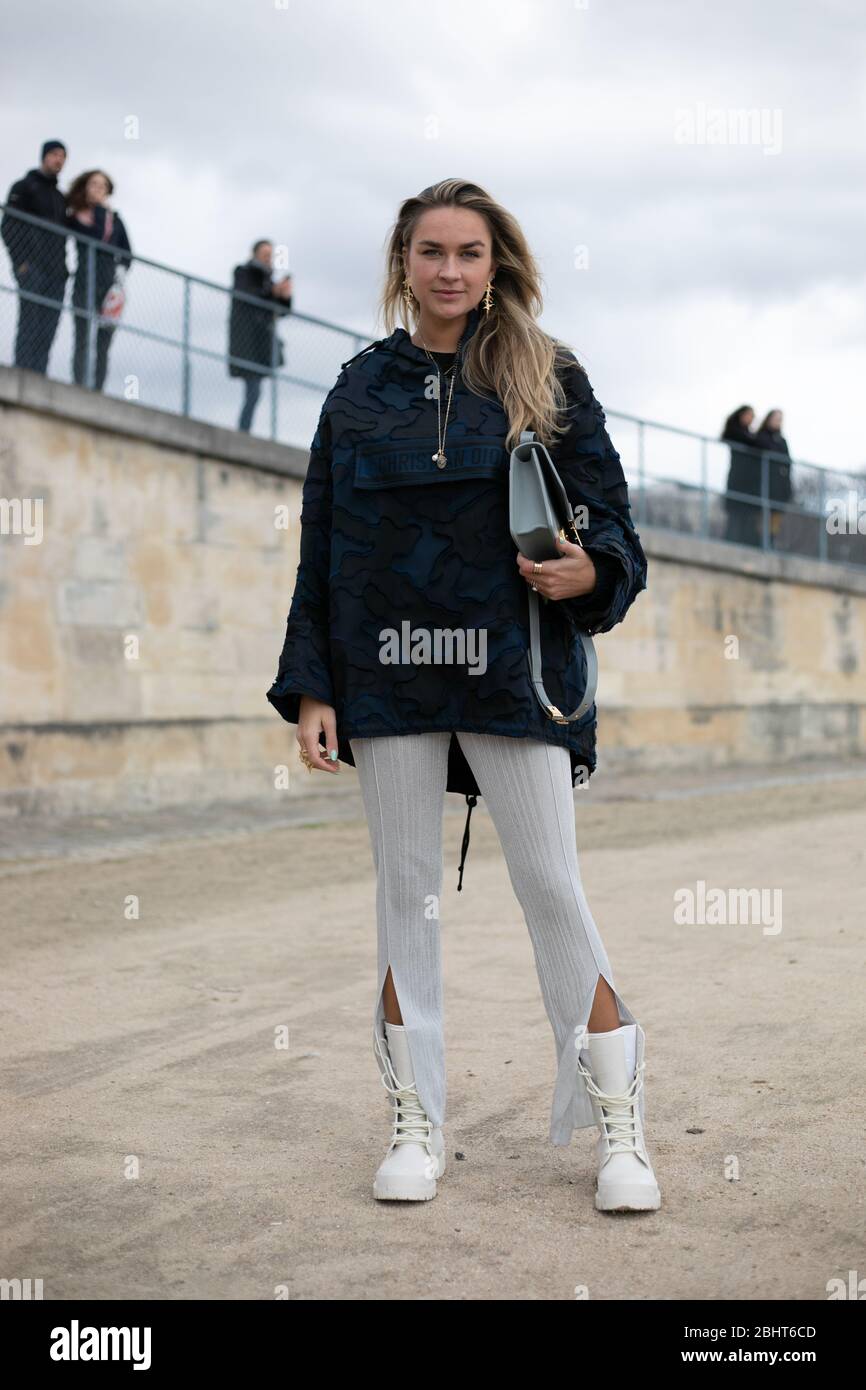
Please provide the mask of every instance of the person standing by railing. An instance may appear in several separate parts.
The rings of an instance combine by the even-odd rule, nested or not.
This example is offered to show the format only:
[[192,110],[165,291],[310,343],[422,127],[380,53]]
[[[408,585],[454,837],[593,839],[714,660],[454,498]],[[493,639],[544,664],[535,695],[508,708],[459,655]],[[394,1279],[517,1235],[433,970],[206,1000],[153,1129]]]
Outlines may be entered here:
[[[107,203],[114,190],[114,183],[103,170],[92,169],[82,173],[72,182],[67,195],[67,213],[70,229],[76,232],[77,263],[72,297],[75,310],[75,336],[73,356],[73,380],[80,385],[92,385],[95,390],[102,390],[107,372],[108,352],[123,304],[122,287],[124,276],[132,260],[131,246],[123,220]],[[92,384],[87,379],[87,361],[94,328],[96,333],[96,357]],[[81,238],[93,239],[99,247],[91,253],[88,241]]]
[[234,290],[264,300],[262,308],[233,296],[229,324],[229,376],[242,378],[245,384],[245,395],[238,426],[239,431],[249,432],[264,378],[283,362],[282,345],[276,333],[277,316],[291,311],[292,297],[292,280],[287,275],[277,284],[272,281],[273,245],[269,240],[259,240],[253,246],[251,259],[245,264],[236,266],[234,272]]
[[[761,488],[760,456],[756,449],[755,438],[751,428],[756,414],[750,405],[742,405],[727,418],[720,439],[730,444],[730,464],[727,482],[728,493],[760,496]],[[760,506],[735,496],[725,496],[724,500],[727,517],[726,539],[735,543],[760,546],[761,528]]]
[[[768,412],[754,437],[755,446],[767,454],[768,497],[772,501],[790,502],[792,495],[792,489],[790,473],[790,456],[787,442],[782,433],[782,412],[776,408]],[[777,508],[770,511],[770,545],[777,546],[785,513]]]
[[[66,159],[66,147],[60,140],[46,140],[41,149],[41,167],[33,169],[12,185],[7,197],[7,208],[0,224],[0,233],[9,253],[16,281],[21,291],[15,349],[15,365],[42,373],[47,371],[48,360],[62,309],[68,272],[66,262],[66,201],[58,186],[58,177]],[[37,226],[16,215],[17,211],[58,224],[58,232]],[[31,299],[28,295],[39,296],[39,300]]]

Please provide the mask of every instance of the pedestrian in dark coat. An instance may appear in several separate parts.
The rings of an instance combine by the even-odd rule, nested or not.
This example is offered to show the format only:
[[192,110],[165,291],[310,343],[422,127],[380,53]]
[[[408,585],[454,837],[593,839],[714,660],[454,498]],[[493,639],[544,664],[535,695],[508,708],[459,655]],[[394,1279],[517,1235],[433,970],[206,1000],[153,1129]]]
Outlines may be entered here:
[[[90,385],[97,390],[102,390],[106,378],[109,350],[123,305],[123,289],[126,273],[132,262],[132,251],[126,227],[120,215],[109,206],[108,201],[114,190],[114,183],[103,170],[92,169],[80,174],[71,185],[67,197],[67,213],[70,229],[76,233],[77,260],[72,299],[76,310],[73,361],[73,380],[80,385]],[[95,358],[92,384],[88,381],[88,355],[95,331]],[[91,256],[89,244],[92,240],[96,246]]]
[[[32,169],[12,186],[7,196],[7,206],[0,224],[0,233],[9,253],[14,275],[21,291],[15,350],[15,365],[43,373],[47,371],[48,360],[62,309],[68,271],[66,263],[66,202],[58,186],[58,177],[66,159],[66,147],[59,140],[48,140],[42,146],[41,167]],[[56,231],[38,226],[14,215],[18,211],[54,223],[60,230]],[[31,300],[26,295],[39,296]]]
[[755,446],[755,438],[751,428],[755,410],[749,405],[742,405],[727,418],[720,439],[730,444],[730,463],[724,504],[727,516],[726,539],[737,543],[759,546],[761,542],[761,506],[727,494],[737,493],[760,497],[761,487],[760,455]]
[[[374,1197],[423,1200],[433,1196],[445,1166],[442,1134],[445,1094],[438,922],[442,871],[441,826],[445,790],[485,796],[528,927],[558,1055],[550,1131],[553,1143],[566,1144],[574,1127],[600,1124],[597,1206],[620,1210],[659,1206],[659,1193],[643,1138],[643,1031],[615,988],[611,968],[580,882],[575,843],[573,783],[595,767],[596,705],[570,725],[551,718],[534,692],[528,662],[530,584],[540,596],[545,685],[561,711],[575,710],[588,679],[579,627],[603,634],[621,621],[646,583],[647,561],[630,514],[626,479],[587,374],[569,348],[540,329],[539,273],[518,222],[477,185],[450,178],[403,202],[390,239],[383,305],[385,327],[392,328],[398,309],[412,327],[398,327],[345,363],[321,410],[303,490],[299,568],[271,702],[296,728],[300,760],[310,769],[337,771],[338,758],[357,767],[377,876],[378,979],[373,1046],[384,1084],[394,1099],[394,1137],[374,1182]],[[509,531],[508,476],[510,449],[529,428],[548,446],[577,515],[585,547],[562,540],[559,557],[535,566],[516,550]],[[612,1156],[604,1104],[616,1106],[619,1132],[633,1136]]]
[[262,308],[236,296],[232,298],[229,328],[229,376],[241,378],[245,384],[245,395],[238,426],[241,431],[249,431],[264,379],[283,363],[283,350],[276,328],[278,318],[292,310],[292,281],[288,275],[276,284],[272,281],[273,244],[265,239],[254,243],[252,258],[246,263],[234,268],[233,290],[263,300]]
[[[771,409],[755,434],[755,446],[767,455],[768,495],[771,501],[790,502],[793,494],[789,448],[782,431],[783,416],[781,410]],[[770,544],[776,546],[779,540],[785,512],[778,507],[770,510]]]

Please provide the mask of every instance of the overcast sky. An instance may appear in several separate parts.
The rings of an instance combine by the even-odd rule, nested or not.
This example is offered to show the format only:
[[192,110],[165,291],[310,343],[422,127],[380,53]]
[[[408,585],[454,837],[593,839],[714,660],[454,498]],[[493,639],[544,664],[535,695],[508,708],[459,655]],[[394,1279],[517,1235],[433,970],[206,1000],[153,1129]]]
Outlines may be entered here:
[[[136,252],[224,282],[258,235],[289,245],[297,309],[381,337],[375,313],[386,237],[400,201],[441,177],[462,176],[481,184],[520,219],[545,277],[544,326],[572,344],[604,406],[715,434],[728,411],[747,399],[760,414],[778,405],[793,455],[838,466],[866,465],[861,403],[866,375],[866,169],[866,9],[854,0],[793,4],[780,0],[654,0],[436,0],[146,0],[36,0],[6,11],[0,92],[0,173],[4,187],[35,163],[44,137],[63,138],[70,155],[61,181],[92,164],[108,170]],[[738,109],[763,113],[746,141],[728,121]],[[727,143],[711,142],[713,131],[713,111],[722,111]],[[139,123],[139,139],[125,138],[130,115]],[[586,247],[586,266],[575,265],[578,247]]]

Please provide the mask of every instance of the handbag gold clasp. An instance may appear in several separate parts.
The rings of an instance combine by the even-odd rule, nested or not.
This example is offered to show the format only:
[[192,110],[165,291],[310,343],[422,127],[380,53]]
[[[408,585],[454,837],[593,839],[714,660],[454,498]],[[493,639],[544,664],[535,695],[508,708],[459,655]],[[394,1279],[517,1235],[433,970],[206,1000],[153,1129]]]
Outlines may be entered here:
[[[574,523],[572,521],[571,527],[573,542],[583,547],[583,543],[580,538],[578,531]],[[569,539],[566,537],[564,527],[560,527],[559,532],[559,538],[563,540]]]

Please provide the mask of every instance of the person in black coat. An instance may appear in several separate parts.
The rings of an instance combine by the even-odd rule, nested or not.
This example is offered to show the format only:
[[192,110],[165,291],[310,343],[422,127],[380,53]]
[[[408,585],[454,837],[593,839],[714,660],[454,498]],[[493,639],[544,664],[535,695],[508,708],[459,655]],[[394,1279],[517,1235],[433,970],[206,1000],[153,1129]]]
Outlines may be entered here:
[[[755,438],[751,428],[755,410],[749,405],[742,405],[729,416],[722,431],[721,440],[730,443],[730,464],[727,482],[727,492],[759,496],[761,491],[760,456],[755,447]],[[760,546],[761,530],[761,513],[759,505],[726,494],[724,501],[727,518],[726,539],[741,544]]]
[[[131,247],[125,226],[119,214],[109,207],[108,199],[114,190],[113,182],[103,170],[92,169],[80,174],[71,185],[67,197],[68,226],[76,233],[77,264],[73,289],[73,305],[76,310],[73,358],[73,380],[80,385],[88,385],[88,354],[96,321],[91,315],[102,315],[96,331],[93,388],[102,390],[107,372],[108,351],[117,325],[110,320],[122,310],[122,283],[132,259]],[[91,240],[98,244],[91,257],[89,245]]]
[[[783,416],[779,409],[771,409],[754,435],[755,446],[768,455],[768,495],[771,501],[790,502],[792,495],[789,447],[782,433]],[[770,511],[770,543],[774,546],[778,541],[785,512],[777,508]]]
[[[59,140],[48,140],[42,146],[41,167],[32,169],[12,186],[7,196],[7,207],[0,224],[0,234],[9,254],[16,281],[23,292],[53,301],[46,304],[21,296],[15,348],[15,365],[45,374],[62,308],[67,275],[66,256],[66,202],[58,186],[58,176],[66,160],[66,147]],[[22,212],[56,224],[63,232],[40,227],[15,216],[15,212]]]
[[258,297],[264,302],[261,308],[232,295],[229,328],[229,376],[241,378],[245,384],[245,395],[238,426],[241,431],[249,432],[263,381],[283,360],[282,346],[276,332],[277,317],[291,311],[292,297],[292,283],[289,275],[276,284],[272,281],[273,243],[260,239],[252,247],[252,258],[245,264],[234,267],[233,291]]

